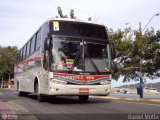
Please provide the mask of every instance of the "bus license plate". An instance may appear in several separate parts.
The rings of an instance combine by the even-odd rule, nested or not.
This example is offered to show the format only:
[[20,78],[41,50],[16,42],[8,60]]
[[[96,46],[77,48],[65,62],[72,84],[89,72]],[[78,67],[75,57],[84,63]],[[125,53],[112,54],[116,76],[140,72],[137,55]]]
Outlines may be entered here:
[[79,91],[79,93],[89,93],[89,89],[87,88],[80,88]]

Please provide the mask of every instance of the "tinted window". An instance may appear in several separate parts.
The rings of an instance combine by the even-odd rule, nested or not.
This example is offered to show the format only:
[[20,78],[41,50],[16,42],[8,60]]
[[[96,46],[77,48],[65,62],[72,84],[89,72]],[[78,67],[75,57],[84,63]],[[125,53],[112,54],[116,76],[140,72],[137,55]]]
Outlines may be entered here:
[[45,23],[43,26],[42,33],[42,50],[44,50],[44,44],[45,40],[48,36],[49,31],[48,24],[49,23]]
[[36,48],[37,50],[40,46],[41,40],[41,29],[37,32],[36,36],[37,34],[36,39]]
[[28,57],[30,52],[30,40],[27,44],[27,48],[26,57]]
[[17,54],[16,64],[18,64],[20,61],[20,50]]
[[34,36],[31,41],[31,53],[33,53],[35,49],[35,36]]
[[104,26],[100,25],[91,24],[87,23],[75,22],[59,21],[60,22],[55,21],[51,21],[50,24],[50,30],[52,34],[59,35],[71,36],[80,37],[87,37],[94,38],[103,39],[107,39],[106,31]]
[[26,57],[26,44],[23,48],[23,59],[27,58]]
[[23,48],[20,52],[20,63],[23,59]]

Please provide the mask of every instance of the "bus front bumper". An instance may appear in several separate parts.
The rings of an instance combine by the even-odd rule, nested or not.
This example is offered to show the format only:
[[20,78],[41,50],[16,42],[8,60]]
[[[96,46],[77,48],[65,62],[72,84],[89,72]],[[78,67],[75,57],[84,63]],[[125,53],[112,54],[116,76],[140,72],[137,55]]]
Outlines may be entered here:
[[111,85],[110,84],[106,85],[69,85],[55,84],[57,85],[53,84],[55,85],[50,86],[49,93],[49,95],[70,95],[68,96],[73,95],[73,96],[76,95],[93,95],[104,96],[109,95],[111,89]]

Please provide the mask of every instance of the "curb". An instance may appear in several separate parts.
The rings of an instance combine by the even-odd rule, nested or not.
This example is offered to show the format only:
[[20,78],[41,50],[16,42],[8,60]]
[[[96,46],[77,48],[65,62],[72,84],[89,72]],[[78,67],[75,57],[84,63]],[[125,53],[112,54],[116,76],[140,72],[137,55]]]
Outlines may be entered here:
[[146,98],[123,98],[117,97],[105,96],[107,97],[102,97],[100,98],[109,99],[118,100],[122,100],[135,101],[139,101],[152,102],[160,102],[160,99],[156,99]]

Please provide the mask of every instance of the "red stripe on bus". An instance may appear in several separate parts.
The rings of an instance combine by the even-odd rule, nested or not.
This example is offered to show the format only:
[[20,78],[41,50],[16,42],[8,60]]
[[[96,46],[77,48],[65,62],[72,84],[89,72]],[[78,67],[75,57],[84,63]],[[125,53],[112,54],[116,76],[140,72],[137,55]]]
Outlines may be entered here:
[[85,81],[96,80],[104,78],[108,78],[111,76],[109,75],[75,75],[71,74],[59,73],[55,73],[52,75],[57,76],[59,76],[72,79],[75,80],[84,80]]

